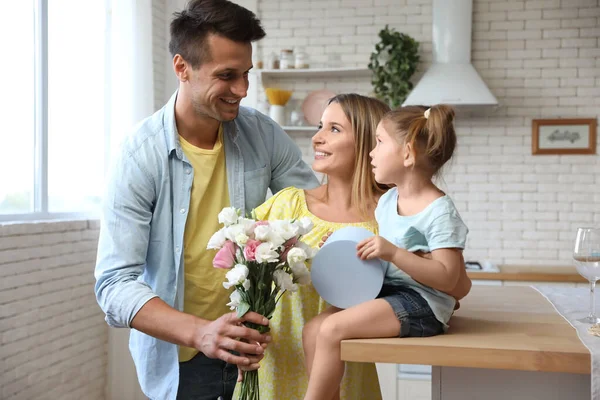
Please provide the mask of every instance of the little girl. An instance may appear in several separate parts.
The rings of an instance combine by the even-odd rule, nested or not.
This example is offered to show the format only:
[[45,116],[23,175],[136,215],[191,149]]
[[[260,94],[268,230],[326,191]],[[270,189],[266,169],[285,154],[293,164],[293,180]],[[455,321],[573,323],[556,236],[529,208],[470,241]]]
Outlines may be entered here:
[[[377,299],[343,310],[329,308],[309,322],[304,329],[304,336],[311,339],[304,342],[306,360],[313,360],[305,400],[330,400],[337,390],[344,373],[344,363],[340,359],[340,343],[344,338],[421,337],[437,335],[446,331],[456,303],[455,297],[460,298],[469,293],[471,282],[466,276],[463,254],[468,230],[450,198],[433,184],[432,179],[452,156],[457,141],[453,126],[454,112],[449,106],[439,105],[430,108],[414,106],[400,108],[387,114],[378,125],[376,133],[377,144],[370,154],[375,180],[379,183],[394,186],[379,199],[375,214],[381,236],[374,236],[359,243],[357,247],[358,255],[361,259],[381,258],[387,266],[383,288]],[[413,253],[418,251],[430,253],[430,258],[419,257]]]

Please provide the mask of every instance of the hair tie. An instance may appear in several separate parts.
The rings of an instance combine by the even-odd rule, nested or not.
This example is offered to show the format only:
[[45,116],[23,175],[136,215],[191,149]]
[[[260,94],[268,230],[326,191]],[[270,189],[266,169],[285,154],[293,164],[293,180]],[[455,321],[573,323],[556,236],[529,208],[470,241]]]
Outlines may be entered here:
[[429,117],[431,108],[427,108],[429,109],[425,110],[424,115],[425,119],[429,119],[427,118]]

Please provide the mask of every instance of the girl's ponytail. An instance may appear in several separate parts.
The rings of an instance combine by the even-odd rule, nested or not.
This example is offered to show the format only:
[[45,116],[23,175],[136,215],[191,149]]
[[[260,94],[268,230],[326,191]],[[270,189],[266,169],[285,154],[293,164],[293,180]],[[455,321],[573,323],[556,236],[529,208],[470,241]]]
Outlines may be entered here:
[[429,114],[425,121],[425,128],[427,132],[427,141],[425,153],[429,162],[435,173],[452,157],[457,141],[453,124],[455,113],[452,107],[443,104],[433,106],[423,114]]
[[421,155],[432,175],[435,175],[452,156],[457,140],[453,124],[455,114],[453,108],[443,104],[430,107],[416,106],[401,107],[388,113],[384,118],[384,122],[391,128],[391,133],[402,143],[411,145],[417,153]]

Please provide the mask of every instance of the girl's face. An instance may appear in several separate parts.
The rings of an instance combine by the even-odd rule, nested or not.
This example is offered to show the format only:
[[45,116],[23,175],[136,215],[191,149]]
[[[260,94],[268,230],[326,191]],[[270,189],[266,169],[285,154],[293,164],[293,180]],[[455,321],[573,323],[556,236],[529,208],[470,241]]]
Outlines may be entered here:
[[401,179],[402,174],[406,167],[404,157],[405,149],[399,144],[398,140],[391,136],[385,128],[384,123],[379,122],[376,132],[376,146],[369,154],[372,159],[373,172],[375,180],[381,184],[397,184]]
[[312,141],[315,156],[312,168],[317,172],[332,176],[352,177],[354,172],[355,158],[355,136],[350,124],[343,111],[341,106],[337,103],[332,103],[324,110],[318,132],[313,136]]

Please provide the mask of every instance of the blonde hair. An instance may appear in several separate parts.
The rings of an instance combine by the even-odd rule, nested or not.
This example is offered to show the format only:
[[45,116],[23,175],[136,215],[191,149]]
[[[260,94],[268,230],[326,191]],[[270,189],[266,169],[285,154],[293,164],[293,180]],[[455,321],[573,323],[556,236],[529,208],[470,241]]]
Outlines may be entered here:
[[329,100],[328,104],[335,103],[339,104],[350,124],[355,136],[355,159],[352,189],[351,206],[357,209],[364,218],[373,218],[374,208],[379,198],[389,187],[376,183],[372,171],[369,153],[376,145],[376,129],[383,116],[391,110],[387,104],[375,98],[350,93],[337,95]]
[[[432,176],[437,174],[447,161],[451,160],[457,140],[453,124],[455,113],[451,106],[440,104],[429,108],[424,106],[408,106],[399,108],[386,114],[383,119],[383,124],[388,128],[391,135],[396,137],[401,144],[410,144],[418,156],[423,155],[427,163],[426,167]],[[424,115],[427,110],[429,115]]]

